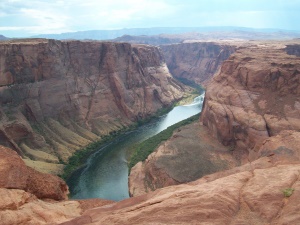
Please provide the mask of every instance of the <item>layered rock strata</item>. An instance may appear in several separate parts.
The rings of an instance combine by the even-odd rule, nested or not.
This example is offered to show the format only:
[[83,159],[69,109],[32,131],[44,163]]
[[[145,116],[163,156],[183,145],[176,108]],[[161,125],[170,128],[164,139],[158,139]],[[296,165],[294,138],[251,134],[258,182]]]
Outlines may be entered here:
[[213,78],[207,89],[201,120],[205,126],[207,126],[213,135],[223,144],[227,146],[231,146],[236,149],[235,153],[241,155],[246,155],[250,154],[250,161],[257,158],[257,150],[261,144],[266,138],[279,134],[280,131],[287,130],[300,131],[300,58],[296,56],[287,54],[284,45],[261,45],[238,49],[228,60],[224,62],[219,73]]
[[[277,154],[283,154],[282,151],[290,152],[289,148],[274,147],[274,152],[265,150],[261,152],[259,148],[268,137],[276,135],[285,130],[300,131],[300,88],[299,84],[300,78],[300,58],[288,53],[296,53],[298,48],[292,49],[291,44],[288,51],[284,44],[279,42],[261,43],[254,42],[242,46],[227,60],[223,63],[221,69],[213,78],[207,88],[203,110],[201,114],[201,125],[197,128],[193,125],[185,127],[179,132],[175,132],[170,140],[160,145],[144,162],[139,163],[132,169],[129,180],[130,193],[135,196],[163,187],[195,180],[205,175],[218,171],[231,168],[237,165],[246,163],[267,155]],[[222,145],[218,146],[219,141]]]
[[185,43],[166,45],[161,45],[160,48],[161,48],[166,60],[166,62],[173,76],[179,79],[183,79],[193,81],[198,84],[207,85],[209,81],[213,76],[220,68],[221,64],[235,51],[237,47],[233,43],[203,42],[189,42]]
[[154,114],[159,109],[170,105],[182,97],[183,87],[171,76],[160,52],[156,47],[141,45],[132,45],[124,43],[61,41],[38,39],[0,42],[0,144],[10,147],[26,158],[26,163],[31,166],[44,172],[60,173],[62,167],[59,163],[67,160],[76,150],[114,131],[119,130],[138,120]]

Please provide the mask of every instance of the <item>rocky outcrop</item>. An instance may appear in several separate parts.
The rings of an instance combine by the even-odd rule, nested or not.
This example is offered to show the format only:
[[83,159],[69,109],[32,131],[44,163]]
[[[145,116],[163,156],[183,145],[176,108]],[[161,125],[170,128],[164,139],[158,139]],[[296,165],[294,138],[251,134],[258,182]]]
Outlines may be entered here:
[[23,190],[32,194],[41,199],[45,199],[48,198],[56,200],[62,200],[67,199],[67,194],[69,193],[68,188],[65,182],[61,179],[53,175],[41,173],[25,165],[25,164],[19,155],[14,151],[10,149],[0,146],[0,188],[14,189],[18,189]]
[[173,76],[181,80],[192,81],[198,84],[207,85],[209,81],[212,77],[219,69],[224,60],[228,59],[229,56],[236,50],[236,46],[234,44],[230,44],[213,42],[189,42],[180,44],[164,45],[160,46],[164,55],[169,69]]
[[[211,173],[222,170],[231,168],[239,164],[244,164],[264,156],[281,152],[280,154],[290,155],[298,160],[297,155],[291,151],[295,146],[288,147],[283,151],[281,146],[270,146],[275,152],[268,150],[258,150],[262,144],[268,137],[276,135],[285,130],[300,131],[300,100],[300,89],[299,85],[300,75],[300,62],[298,57],[286,54],[283,43],[263,44],[254,42],[248,45],[242,46],[227,60],[223,64],[218,74],[216,74],[207,88],[204,107],[201,116],[201,121],[204,126],[190,125],[174,133],[171,139],[161,145],[148,158],[145,162],[140,162],[131,170],[129,182],[131,196],[136,196],[154,190],[171,185],[189,182]],[[218,141],[224,145],[218,145]],[[284,146],[290,146],[286,142]]]
[[65,182],[61,179],[53,175],[40,173],[31,168],[27,167],[18,154],[13,150],[0,146],[0,223],[1,225],[24,224],[54,224],[66,221],[79,216],[88,209],[113,203],[111,201],[96,199],[77,201],[67,201],[68,188]]
[[283,130],[300,130],[300,87],[299,83],[300,77],[300,58],[296,56],[286,54],[284,45],[280,44],[275,45],[262,44],[238,49],[228,60],[224,62],[219,73],[213,79],[207,89],[201,120],[204,125],[208,127],[213,135],[222,143],[227,146],[235,147],[235,153],[241,156],[250,154],[251,158],[256,158],[257,149],[266,138],[276,135]]
[[238,165],[238,162],[233,157],[229,148],[224,146],[218,142],[215,138],[211,137],[206,127],[201,126],[197,123],[193,123],[193,124],[182,127],[176,131],[174,133],[170,139],[160,145],[144,162],[140,162],[134,166],[131,170],[129,178],[129,191],[131,196],[138,196],[155,190],[162,187],[194,181],[206,175],[219,171],[231,168]]
[[[299,224],[300,220],[299,210],[300,184],[300,166],[299,161],[288,162],[283,154],[265,156],[239,167],[206,176],[194,182],[162,188],[148,194],[132,198],[110,205],[89,210],[79,217],[63,224],[66,225],[99,224],[256,224],[260,225],[267,224]],[[299,155],[300,149],[300,133],[292,131],[267,139],[261,147],[259,151],[271,147],[270,143],[276,143],[280,146],[285,146],[286,142],[280,142],[288,137],[289,147],[294,146],[293,153]],[[293,190],[290,196],[283,193],[289,189]]]
[[[203,224],[207,223],[214,224],[298,224],[300,220],[299,214],[300,166],[299,160],[300,150],[300,132],[290,131],[285,131],[273,137],[266,139],[259,149],[261,153],[268,152],[265,156],[239,167],[205,176],[195,182],[162,188],[148,194],[128,199],[115,203],[103,200],[65,201],[44,201],[39,199],[34,195],[21,189],[14,189],[0,188],[0,195],[2,200],[0,204],[0,225],[17,224],[63,224],[67,225],[74,224],[78,225],[91,224]],[[2,166],[9,163],[2,160],[0,164]],[[291,194],[284,194],[287,190],[291,190]],[[3,170],[0,170],[1,177],[3,177]],[[3,147],[4,153],[9,150]],[[292,161],[290,161],[291,156],[295,156]],[[9,153],[15,155],[16,153]]]
[[57,165],[62,161],[66,162],[71,155],[78,149],[114,131],[119,130],[140,119],[145,118],[155,113],[159,108],[169,106],[176,100],[182,98],[183,88],[170,74],[161,54],[157,48],[143,45],[132,45],[124,43],[91,42],[69,41],[64,42],[52,40],[32,39],[1,42],[0,47],[0,106],[0,144],[12,148],[22,156],[26,158],[26,163],[44,172],[51,171],[51,164],[56,166],[52,169],[52,173],[59,173],[62,167]]

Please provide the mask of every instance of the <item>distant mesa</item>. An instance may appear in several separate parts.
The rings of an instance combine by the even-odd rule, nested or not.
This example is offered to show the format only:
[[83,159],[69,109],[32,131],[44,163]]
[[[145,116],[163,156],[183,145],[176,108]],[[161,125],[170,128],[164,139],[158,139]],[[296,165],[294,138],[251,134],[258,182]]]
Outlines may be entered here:
[[[115,41],[126,41],[129,37],[132,43],[132,36],[137,36],[134,43],[145,43],[148,37],[149,39],[157,38],[162,40],[162,42],[166,41],[164,38],[175,40],[179,42],[183,39],[186,40],[193,40],[230,39],[258,40],[275,39],[292,39],[300,37],[300,31],[295,31],[272,29],[259,29],[240,27],[155,27],[151,28],[137,28],[109,30],[95,30],[72,32],[57,34],[42,34],[31,37],[34,38],[43,38],[63,40],[68,39],[87,40],[85,39],[96,40],[107,40],[118,39]],[[166,43],[158,43],[162,45]]]

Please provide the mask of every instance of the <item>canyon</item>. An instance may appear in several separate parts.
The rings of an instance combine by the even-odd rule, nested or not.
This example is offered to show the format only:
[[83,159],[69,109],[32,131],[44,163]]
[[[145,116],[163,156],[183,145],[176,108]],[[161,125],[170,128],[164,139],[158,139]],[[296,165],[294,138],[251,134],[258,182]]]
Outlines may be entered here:
[[25,159],[26,164],[42,172],[49,172],[55,174],[62,174],[63,165],[75,151],[116,131],[124,129],[135,122],[146,118],[156,113],[160,108],[170,106],[177,100],[182,99],[185,87],[171,76],[160,52],[156,47],[116,43],[100,42],[60,41],[41,39],[5,41],[0,42],[0,103],[1,107],[0,116],[0,144],[14,150]]
[[214,74],[219,70],[222,63],[235,51],[237,47],[236,43],[208,42],[191,42],[193,41],[180,44],[160,45],[166,59],[166,62],[172,75],[180,80],[185,81],[193,82],[202,86],[206,86],[211,79]]
[[[298,224],[300,220],[299,211],[300,183],[300,74],[299,41],[200,42],[161,46],[161,51],[156,47],[145,45],[99,42],[59,41],[41,39],[0,43],[0,54],[1,146],[0,171],[0,191],[5,198],[0,207],[0,221],[4,224],[63,224],[67,225],[96,224]],[[50,164],[62,166],[60,160],[65,161],[78,149],[108,133],[154,114],[159,108],[168,106],[183,97],[186,87],[172,77],[168,70],[175,76],[206,85],[206,91],[203,109],[198,122],[177,129],[170,138],[161,144],[144,162],[140,162],[132,168],[129,179],[131,198],[118,202],[96,199],[67,201],[68,188],[64,181],[55,176],[38,172],[24,164],[20,156],[24,158],[27,165],[41,164],[35,168],[40,170]]]
[[300,131],[300,117],[299,110],[300,90],[299,83],[300,75],[299,58],[295,57],[299,45],[293,45],[295,50],[293,51],[283,43],[258,43],[254,42],[251,44],[241,45],[222,65],[219,71],[207,85],[205,100],[199,124],[190,125],[175,132],[171,138],[160,146],[143,162],[138,163],[132,170],[129,178],[130,194],[136,196],[170,185],[190,182],[200,178],[205,175],[226,169],[230,169],[259,159],[267,155],[277,154],[294,156],[298,161],[297,153],[292,149],[282,146],[277,148],[271,148],[267,151],[261,151],[260,149],[266,139],[278,135],[284,130]]

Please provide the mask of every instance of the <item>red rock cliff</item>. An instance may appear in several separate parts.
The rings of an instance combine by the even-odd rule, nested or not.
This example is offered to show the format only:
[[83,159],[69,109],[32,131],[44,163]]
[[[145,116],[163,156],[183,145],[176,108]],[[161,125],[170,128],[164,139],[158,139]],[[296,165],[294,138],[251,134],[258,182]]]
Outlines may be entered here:
[[[240,162],[240,166],[205,176],[194,182],[166,187],[188,178],[187,170],[194,171],[209,163],[203,163],[205,150],[213,153],[206,142],[214,144],[213,138],[206,135],[202,132],[197,131],[194,124],[178,129],[169,140],[162,144],[143,163],[139,163],[133,168],[132,183],[136,185],[131,188],[132,193],[138,195],[152,189],[161,188],[150,193],[122,201],[112,205],[89,210],[80,217],[65,223],[65,225],[98,224],[248,224],[300,224],[300,218],[300,122],[299,105],[300,91],[300,58],[286,53],[284,43],[254,43],[246,47],[241,48],[227,60],[223,64],[221,70],[207,87],[205,104],[201,119],[211,134],[230,149],[224,149],[227,154],[239,156],[246,156],[251,155]],[[226,154],[220,155],[221,159],[225,159]],[[216,157],[212,157],[207,160],[214,161]],[[198,137],[201,141],[201,145],[198,144]],[[192,128],[194,132],[189,133]]]
[[[1,42],[0,47],[0,144],[10,147],[17,151],[20,155],[44,162],[42,168],[51,167],[50,163],[58,163],[60,159],[64,161],[77,149],[91,142],[112,131],[120,129],[124,126],[155,113],[160,108],[169,105],[177,99],[181,98],[183,89],[180,84],[173,79],[169,72],[159,51],[156,47],[123,43],[90,42],[42,40],[25,40]],[[33,166],[39,167],[28,159],[27,163]]]
[[192,43],[187,43],[167,45],[162,45],[161,48],[164,55],[166,59],[166,62],[173,76],[180,79],[184,78],[188,80],[193,81],[199,84],[206,85],[213,75],[217,72],[224,60],[228,59],[229,56],[234,52],[236,47],[230,44],[209,42],[190,42]]
[[218,138],[221,143],[235,147],[239,153],[245,150],[255,155],[255,149],[267,138],[278,134],[283,130],[300,130],[300,87],[299,83],[300,79],[300,58],[296,56],[286,54],[284,45],[266,45],[262,44],[238,49],[228,60],[224,62],[219,73],[215,76],[207,88],[206,97],[202,114],[201,119],[204,125],[208,127],[213,135]]
[[[204,107],[202,113],[201,120],[208,130],[201,126],[188,126],[176,131],[170,139],[162,144],[144,161],[132,168],[129,179],[130,194],[134,196],[163,187],[195,180],[205,175],[221,170],[232,168],[238,164],[242,164],[274,153],[295,155],[285,148],[273,147],[268,150],[258,151],[260,147],[268,137],[278,135],[281,131],[288,130],[300,131],[300,89],[299,85],[300,75],[300,57],[286,54],[286,46],[282,43],[257,43],[253,42],[241,47],[227,60],[223,63],[220,72],[216,74],[207,88]],[[224,147],[218,145],[218,141],[222,143]]]

